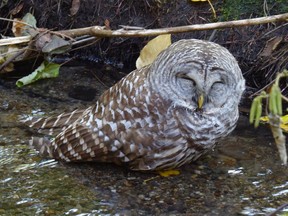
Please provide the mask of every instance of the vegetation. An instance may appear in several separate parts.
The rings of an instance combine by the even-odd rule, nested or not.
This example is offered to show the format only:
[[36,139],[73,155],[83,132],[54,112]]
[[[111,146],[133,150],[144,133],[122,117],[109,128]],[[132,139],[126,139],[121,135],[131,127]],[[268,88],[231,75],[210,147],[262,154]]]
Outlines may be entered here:
[[[288,77],[288,70],[284,70],[284,71],[278,74],[276,78],[274,83],[271,87],[269,93],[262,91],[259,96],[255,97],[252,104],[250,112],[250,116],[249,120],[252,125],[253,122],[255,127],[258,127],[261,119],[262,110],[262,99],[266,100],[266,105],[268,105],[265,110],[265,112],[268,118],[262,118],[263,120],[267,120],[270,124],[271,130],[283,164],[287,165],[286,139],[281,128],[281,124],[282,122],[281,118],[282,114],[282,99],[288,102],[288,98],[281,94],[281,90],[279,86],[280,79],[283,78]],[[283,126],[286,127],[286,125]]]
[[254,17],[265,16],[276,13],[281,14],[279,13],[284,13],[288,11],[288,5],[286,0],[264,0],[266,1],[260,0],[225,0],[223,5],[221,7],[221,12],[223,20],[240,19],[249,14]]

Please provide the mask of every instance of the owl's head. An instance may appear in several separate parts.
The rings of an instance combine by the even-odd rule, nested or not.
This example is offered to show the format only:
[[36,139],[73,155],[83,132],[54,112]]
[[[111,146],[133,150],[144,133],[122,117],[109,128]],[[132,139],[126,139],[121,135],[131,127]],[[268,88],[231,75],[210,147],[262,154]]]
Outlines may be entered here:
[[186,40],[181,40],[173,44],[161,53],[150,67],[149,76],[149,82],[152,82],[154,90],[164,98],[172,101],[175,107],[179,106],[194,111],[200,110],[203,112],[208,112],[219,108],[237,106],[245,87],[245,82],[240,69],[236,60],[230,52],[225,48],[215,43],[201,40],[191,39]]

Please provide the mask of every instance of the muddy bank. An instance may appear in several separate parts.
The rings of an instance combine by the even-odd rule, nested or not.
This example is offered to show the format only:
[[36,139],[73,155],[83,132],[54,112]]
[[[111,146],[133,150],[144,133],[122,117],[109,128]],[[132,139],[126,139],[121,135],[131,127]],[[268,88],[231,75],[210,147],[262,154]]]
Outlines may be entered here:
[[[70,11],[74,9],[70,0],[61,1],[53,0],[44,2],[38,1],[6,1],[0,5],[1,9],[0,16],[8,18],[22,17],[28,12],[32,12],[37,19],[38,27],[59,30],[84,27],[96,25],[105,25],[112,29],[119,29],[122,25],[129,26],[135,26],[150,29],[177,26],[208,23],[212,22],[270,15],[284,13],[288,11],[288,5],[285,0],[275,1],[239,1],[230,0],[212,2],[218,16],[214,18],[211,8],[207,2],[194,2],[178,0],[174,1],[144,0],[146,1],[106,1],[102,0],[98,1],[80,1],[79,8],[75,14]],[[261,88],[274,79],[276,73],[288,67],[287,40],[287,36],[288,26],[283,23],[268,24],[211,31],[204,31],[173,35],[173,41],[183,38],[196,38],[200,39],[211,40],[228,48],[238,60],[248,85],[256,90]],[[111,39],[103,39],[98,43],[90,47],[73,52],[68,56],[100,63],[110,64],[123,71],[128,72],[135,68],[135,62],[140,50],[147,42],[150,38],[135,38],[131,39],[123,38],[115,38]],[[0,33],[7,36],[12,35],[11,30],[12,23],[0,21]],[[276,38],[279,44],[272,49],[269,50],[274,43],[270,41]]]

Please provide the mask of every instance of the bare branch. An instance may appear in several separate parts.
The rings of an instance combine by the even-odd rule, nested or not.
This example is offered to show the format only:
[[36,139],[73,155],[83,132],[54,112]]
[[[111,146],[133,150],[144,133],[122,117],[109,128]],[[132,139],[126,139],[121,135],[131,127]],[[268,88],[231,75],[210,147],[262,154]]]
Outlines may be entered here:
[[0,46],[10,45],[15,44],[28,43],[32,38],[32,36],[23,36],[19,37],[14,37],[10,38],[0,39]]
[[203,24],[188,25],[186,26],[173,27],[154,29],[148,29],[130,30],[124,29],[114,30],[106,30],[105,27],[99,26],[95,26],[69,30],[65,30],[59,32],[68,36],[74,37],[82,35],[91,35],[99,37],[139,37],[154,36],[164,34],[172,34],[188,32],[208,30],[224,28],[228,28],[244,26],[256,25],[274,22],[284,21],[288,21],[288,13],[284,13],[286,14],[282,14],[265,17],[232,21]]

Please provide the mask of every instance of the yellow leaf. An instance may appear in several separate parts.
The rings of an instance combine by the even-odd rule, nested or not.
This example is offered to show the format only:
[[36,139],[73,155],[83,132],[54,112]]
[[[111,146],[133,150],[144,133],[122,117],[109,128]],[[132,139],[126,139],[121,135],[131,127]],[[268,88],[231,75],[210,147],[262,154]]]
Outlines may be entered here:
[[171,43],[171,34],[166,34],[164,35],[160,35],[148,42],[141,51],[139,56],[136,62],[136,68],[139,69],[145,66],[150,64],[155,60],[159,53],[168,47]]
[[288,125],[287,124],[283,124],[283,122],[280,126],[283,131],[287,133],[288,131]]
[[[281,122],[280,127],[283,131],[287,133],[288,131],[288,115],[283,116],[281,118]],[[268,123],[269,121],[269,120],[268,116],[264,116],[260,118],[261,121],[265,123]]]
[[267,123],[265,122],[269,122],[269,120],[268,116],[264,116],[260,118],[261,121]]
[[286,116],[282,116],[281,119],[283,124],[288,124],[288,115],[284,115]]
[[163,177],[175,176],[180,174],[180,171],[178,170],[168,170],[164,171],[158,171],[159,175]]

